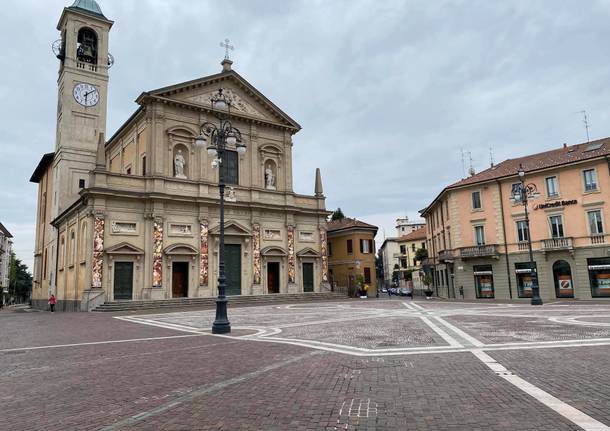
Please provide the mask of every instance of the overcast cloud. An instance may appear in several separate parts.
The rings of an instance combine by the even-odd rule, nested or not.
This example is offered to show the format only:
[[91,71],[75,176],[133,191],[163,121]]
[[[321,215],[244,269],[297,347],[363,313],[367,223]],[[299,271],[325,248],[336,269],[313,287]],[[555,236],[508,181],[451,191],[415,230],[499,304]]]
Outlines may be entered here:
[[[488,168],[490,145],[496,161],[586,140],[580,111],[586,108],[591,120],[591,138],[610,136],[610,57],[608,53],[610,1],[363,1],[97,0],[106,16],[116,21],[110,35],[110,48],[117,61],[110,74],[107,134],[112,134],[137,107],[133,101],[141,92],[219,72],[223,52],[218,43],[227,36],[236,45],[233,68],[304,127],[294,138],[294,185],[297,193],[313,194],[315,168],[320,166],[329,210],[340,206],[345,214],[378,225],[391,237],[395,218],[407,214],[413,218],[446,185],[463,177],[460,148],[471,152],[476,170]],[[63,7],[71,5],[71,0],[3,1],[0,62],[0,219],[15,236],[15,251],[30,266],[32,262],[37,185],[27,182],[42,154],[54,150],[57,62],[49,47],[59,36],[55,28]]]

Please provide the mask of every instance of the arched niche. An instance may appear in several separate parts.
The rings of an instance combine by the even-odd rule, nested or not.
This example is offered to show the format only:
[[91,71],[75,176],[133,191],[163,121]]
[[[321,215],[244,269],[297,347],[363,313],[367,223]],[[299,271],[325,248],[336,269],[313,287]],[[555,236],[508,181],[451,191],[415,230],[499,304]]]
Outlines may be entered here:
[[[282,183],[281,180],[280,182],[283,157],[283,151],[280,145],[272,143],[267,143],[259,146],[259,157],[261,165],[261,179],[260,183],[263,188],[271,190],[279,190]],[[273,181],[269,181],[269,175],[272,174]]]
[[[195,157],[195,146],[194,141],[196,134],[194,130],[186,126],[176,126],[167,130],[168,140],[168,171],[171,177],[184,179],[192,178],[196,175],[192,168],[196,164]],[[178,171],[176,168],[177,157],[179,153],[183,160],[182,167],[182,175],[178,175]]]

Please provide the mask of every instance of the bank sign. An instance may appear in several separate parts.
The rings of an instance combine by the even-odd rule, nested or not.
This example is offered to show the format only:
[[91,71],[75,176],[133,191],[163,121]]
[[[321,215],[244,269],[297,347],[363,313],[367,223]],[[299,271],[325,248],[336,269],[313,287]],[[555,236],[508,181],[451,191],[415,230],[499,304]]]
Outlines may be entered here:
[[553,208],[567,206],[577,204],[577,200],[575,199],[573,200],[563,200],[552,202],[542,204],[538,204],[533,207],[534,210],[543,209]]

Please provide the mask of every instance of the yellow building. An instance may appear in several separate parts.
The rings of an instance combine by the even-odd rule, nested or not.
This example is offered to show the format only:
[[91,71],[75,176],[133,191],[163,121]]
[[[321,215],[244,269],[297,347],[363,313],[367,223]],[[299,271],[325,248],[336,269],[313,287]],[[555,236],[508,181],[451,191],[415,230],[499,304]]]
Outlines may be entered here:
[[368,285],[368,296],[375,296],[377,292],[377,285],[375,259],[375,244],[374,239],[377,233],[377,227],[352,218],[343,218],[345,219],[330,221],[327,226],[328,244],[327,249],[329,265],[329,275],[332,285],[339,289],[343,288],[352,293],[360,277],[363,282]]

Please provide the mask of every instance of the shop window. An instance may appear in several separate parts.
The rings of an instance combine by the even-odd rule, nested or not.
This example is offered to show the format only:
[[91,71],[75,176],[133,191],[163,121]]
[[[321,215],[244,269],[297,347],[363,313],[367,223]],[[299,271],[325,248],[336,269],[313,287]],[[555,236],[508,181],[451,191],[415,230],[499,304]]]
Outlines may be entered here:
[[592,297],[610,297],[610,258],[591,258],[587,260],[589,275],[591,290]]
[[371,270],[369,267],[365,267],[364,270],[364,281],[366,284],[370,284],[371,282]]
[[[517,281],[517,289],[518,297],[523,298],[532,298],[532,269],[529,262],[516,262],[515,265],[515,270]],[[536,269],[536,264],[534,261],[534,269]]]
[[494,298],[494,292],[493,273],[491,265],[478,265],[473,267],[474,279],[477,298]]
[[572,279],[570,265],[566,261],[562,260],[557,260],[553,265],[553,272],[555,285],[556,295],[557,298],[574,298],[574,291]]

